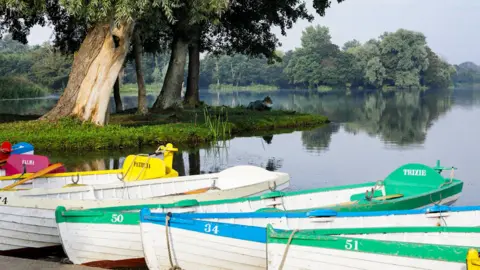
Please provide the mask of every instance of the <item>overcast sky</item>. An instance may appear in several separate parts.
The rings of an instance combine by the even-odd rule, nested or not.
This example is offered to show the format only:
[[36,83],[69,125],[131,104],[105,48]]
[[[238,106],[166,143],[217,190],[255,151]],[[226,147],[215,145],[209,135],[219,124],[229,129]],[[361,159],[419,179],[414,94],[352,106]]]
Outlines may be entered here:
[[[299,46],[302,30],[310,24],[318,24],[328,26],[334,43],[340,46],[348,40],[355,39],[364,42],[372,38],[376,38],[385,31],[392,32],[400,28],[423,32],[427,38],[427,42],[432,49],[451,63],[456,64],[467,61],[472,61],[480,65],[480,0],[347,0],[339,5],[333,0],[332,7],[326,10],[326,17],[315,16],[315,20],[311,23],[304,21],[297,22],[292,29],[287,31],[287,36],[281,36],[279,30],[275,30],[281,41],[283,50],[289,50]],[[50,39],[51,28],[34,27],[31,32],[29,39],[30,44],[38,44]],[[313,13],[312,0],[307,0],[308,9]]]

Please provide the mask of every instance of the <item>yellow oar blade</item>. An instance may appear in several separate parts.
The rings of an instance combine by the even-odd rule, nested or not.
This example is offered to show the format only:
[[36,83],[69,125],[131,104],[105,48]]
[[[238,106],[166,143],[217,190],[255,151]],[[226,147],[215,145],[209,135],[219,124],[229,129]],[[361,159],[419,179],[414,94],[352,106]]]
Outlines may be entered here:
[[206,188],[202,188],[198,189],[185,192],[182,193],[183,195],[198,194],[204,193],[208,191],[209,189],[210,191],[210,187]]
[[63,164],[61,163],[55,163],[46,168],[43,169],[19,181],[5,187],[1,190],[9,190],[15,187],[33,179],[42,176],[63,166]]

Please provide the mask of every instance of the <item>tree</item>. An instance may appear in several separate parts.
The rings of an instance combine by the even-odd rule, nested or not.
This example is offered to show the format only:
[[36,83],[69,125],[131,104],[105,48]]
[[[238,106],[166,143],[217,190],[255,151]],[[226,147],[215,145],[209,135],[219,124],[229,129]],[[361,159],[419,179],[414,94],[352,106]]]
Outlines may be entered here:
[[361,46],[361,44],[358,40],[354,39],[353,40],[345,42],[345,43],[342,48],[343,51],[347,51],[352,48],[355,48]]
[[202,30],[201,31],[202,25],[197,24],[192,27],[194,29],[191,38],[190,43],[188,47],[188,71],[186,91],[184,100],[184,104],[190,107],[195,107],[200,103],[199,92],[200,61],[201,40]]
[[77,1],[62,1],[61,5],[68,11],[71,16],[79,18],[88,18],[88,26],[87,34],[74,58],[72,69],[66,89],[55,107],[40,119],[53,120],[72,115],[84,121],[90,121],[99,125],[104,125],[110,94],[117,79],[130,45],[130,40],[134,25],[134,17],[141,15],[141,11],[149,7],[143,2],[119,2],[113,1],[91,2],[83,6]]
[[134,49],[136,77],[138,88],[138,104],[137,113],[145,116],[148,112],[147,100],[145,83],[143,74],[141,56],[142,58],[142,42],[140,36],[139,30],[137,29],[134,34],[134,40],[133,45]]
[[120,94],[120,81],[119,76],[118,76],[114,84],[114,89],[113,94],[114,92],[115,111],[118,113],[122,111],[123,111],[123,106]]
[[160,93],[152,107],[152,111],[159,111],[181,106],[180,98],[184,77],[184,72],[186,61],[186,55],[191,36],[198,37],[199,25],[208,20],[217,18],[220,15],[228,8],[228,0],[216,0],[212,1],[198,0],[187,0],[180,7],[173,10],[175,17],[179,19],[169,25],[173,35],[173,39],[171,45],[171,52],[169,64],[162,88]]
[[420,73],[424,71],[428,68],[428,57],[426,47],[426,38],[422,33],[401,29],[400,29],[393,33],[385,33],[381,36],[380,49],[381,61],[386,71],[385,79],[388,84],[400,88],[420,87]]
[[301,48],[296,49],[285,71],[293,83],[302,83],[311,88],[316,88],[322,85],[339,85],[343,83],[339,79],[337,58],[341,53],[337,45],[332,43],[328,27],[320,26],[309,26],[302,32],[301,43]]
[[428,60],[429,64],[427,69],[422,73],[422,84],[430,87],[431,88],[445,88],[449,87],[452,83],[452,75],[456,72],[455,68],[442,59],[436,54],[427,46],[426,48]]
[[[114,83],[122,66],[129,47],[135,20],[137,20],[147,13],[157,11],[160,6],[163,14],[156,14],[157,18],[165,17],[170,22],[174,22],[173,6],[177,7],[179,3],[173,0],[169,1],[145,1],[135,2],[107,0],[83,3],[77,0],[73,1],[61,0],[59,9],[68,12],[68,17],[74,17],[80,20],[86,20],[88,30],[75,57],[67,86],[57,105],[48,113],[41,118],[45,120],[55,120],[62,117],[72,115],[82,120],[88,120],[100,125],[105,124],[105,113],[107,109],[109,97],[113,88]],[[25,36],[32,25],[31,21],[42,22],[43,18],[49,13],[48,3],[25,1],[4,0],[0,2],[3,27],[8,22],[14,22],[21,25],[17,27],[10,27],[9,31]],[[191,4],[195,7],[211,7],[218,3],[201,0],[192,0]]]

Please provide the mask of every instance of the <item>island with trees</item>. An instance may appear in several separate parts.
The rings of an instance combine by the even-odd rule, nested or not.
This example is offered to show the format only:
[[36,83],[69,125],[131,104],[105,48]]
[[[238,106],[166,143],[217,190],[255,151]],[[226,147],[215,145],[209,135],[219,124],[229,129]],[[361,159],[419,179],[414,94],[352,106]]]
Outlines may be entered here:
[[[165,142],[196,144],[247,132],[287,128],[301,128],[327,123],[327,117],[286,111],[275,111],[260,112],[244,108],[210,107],[200,100],[200,89],[216,92],[250,91],[267,92],[282,89],[297,89],[301,91],[315,91],[380,89],[398,91],[405,89],[449,88],[478,83],[480,79],[480,67],[470,62],[452,66],[430,49],[422,33],[403,29],[383,34],[364,43],[353,39],[341,46],[332,43],[329,28],[322,26],[309,26],[302,32],[301,47],[283,53],[277,49],[280,44],[271,27],[279,27],[283,35],[299,19],[314,20],[302,0],[265,1],[261,0],[232,1],[224,0],[162,0],[129,2],[108,0],[86,2],[77,0],[29,1],[0,0],[0,31],[3,35],[0,45],[0,83],[5,86],[0,89],[0,99],[44,96],[52,94],[60,95],[58,102],[50,111],[34,120],[0,123],[0,137],[28,141],[41,148],[60,149],[68,148],[89,149],[135,146]],[[53,43],[34,46],[27,45],[27,36],[34,25],[51,24],[54,31]],[[123,110],[121,95],[126,93],[138,95],[138,107],[133,110]],[[313,8],[322,17],[331,2],[327,0],[313,0]],[[147,103],[147,93],[158,95],[150,108]],[[114,105],[118,113],[110,115],[108,108]],[[115,104],[109,104],[113,94]]]

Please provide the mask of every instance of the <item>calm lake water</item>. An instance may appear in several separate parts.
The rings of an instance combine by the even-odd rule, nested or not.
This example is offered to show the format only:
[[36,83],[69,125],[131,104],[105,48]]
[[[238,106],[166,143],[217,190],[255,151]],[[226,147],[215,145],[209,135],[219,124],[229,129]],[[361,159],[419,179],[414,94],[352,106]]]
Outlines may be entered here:
[[[232,139],[223,146],[216,148],[185,149],[175,158],[175,168],[182,174],[194,174],[217,171],[236,165],[249,164],[289,173],[291,177],[291,189],[295,190],[309,188],[348,184],[383,179],[393,170],[405,163],[418,162],[433,166],[438,158],[444,166],[457,166],[455,177],[465,181],[463,194],[457,205],[480,204],[477,194],[480,185],[478,181],[480,146],[479,142],[480,134],[480,91],[466,90],[449,91],[405,91],[393,93],[374,92],[348,95],[342,94],[325,94],[288,91],[269,94],[273,98],[275,109],[286,109],[325,115],[335,122],[327,126],[307,131],[297,131],[285,134],[274,134],[262,137],[245,137]],[[68,170],[108,169],[122,166],[123,158],[133,150],[98,152],[79,155],[75,153],[49,153],[52,162],[60,161],[65,163]],[[56,99],[0,101],[0,113],[42,114],[55,104]],[[201,98],[209,104],[234,106],[247,104],[252,100],[264,98],[265,94],[211,94],[203,93]],[[124,97],[124,108],[136,107],[136,97]],[[153,148],[136,150],[142,152],[150,152]],[[153,103],[154,97],[150,96],[148,102]]]

